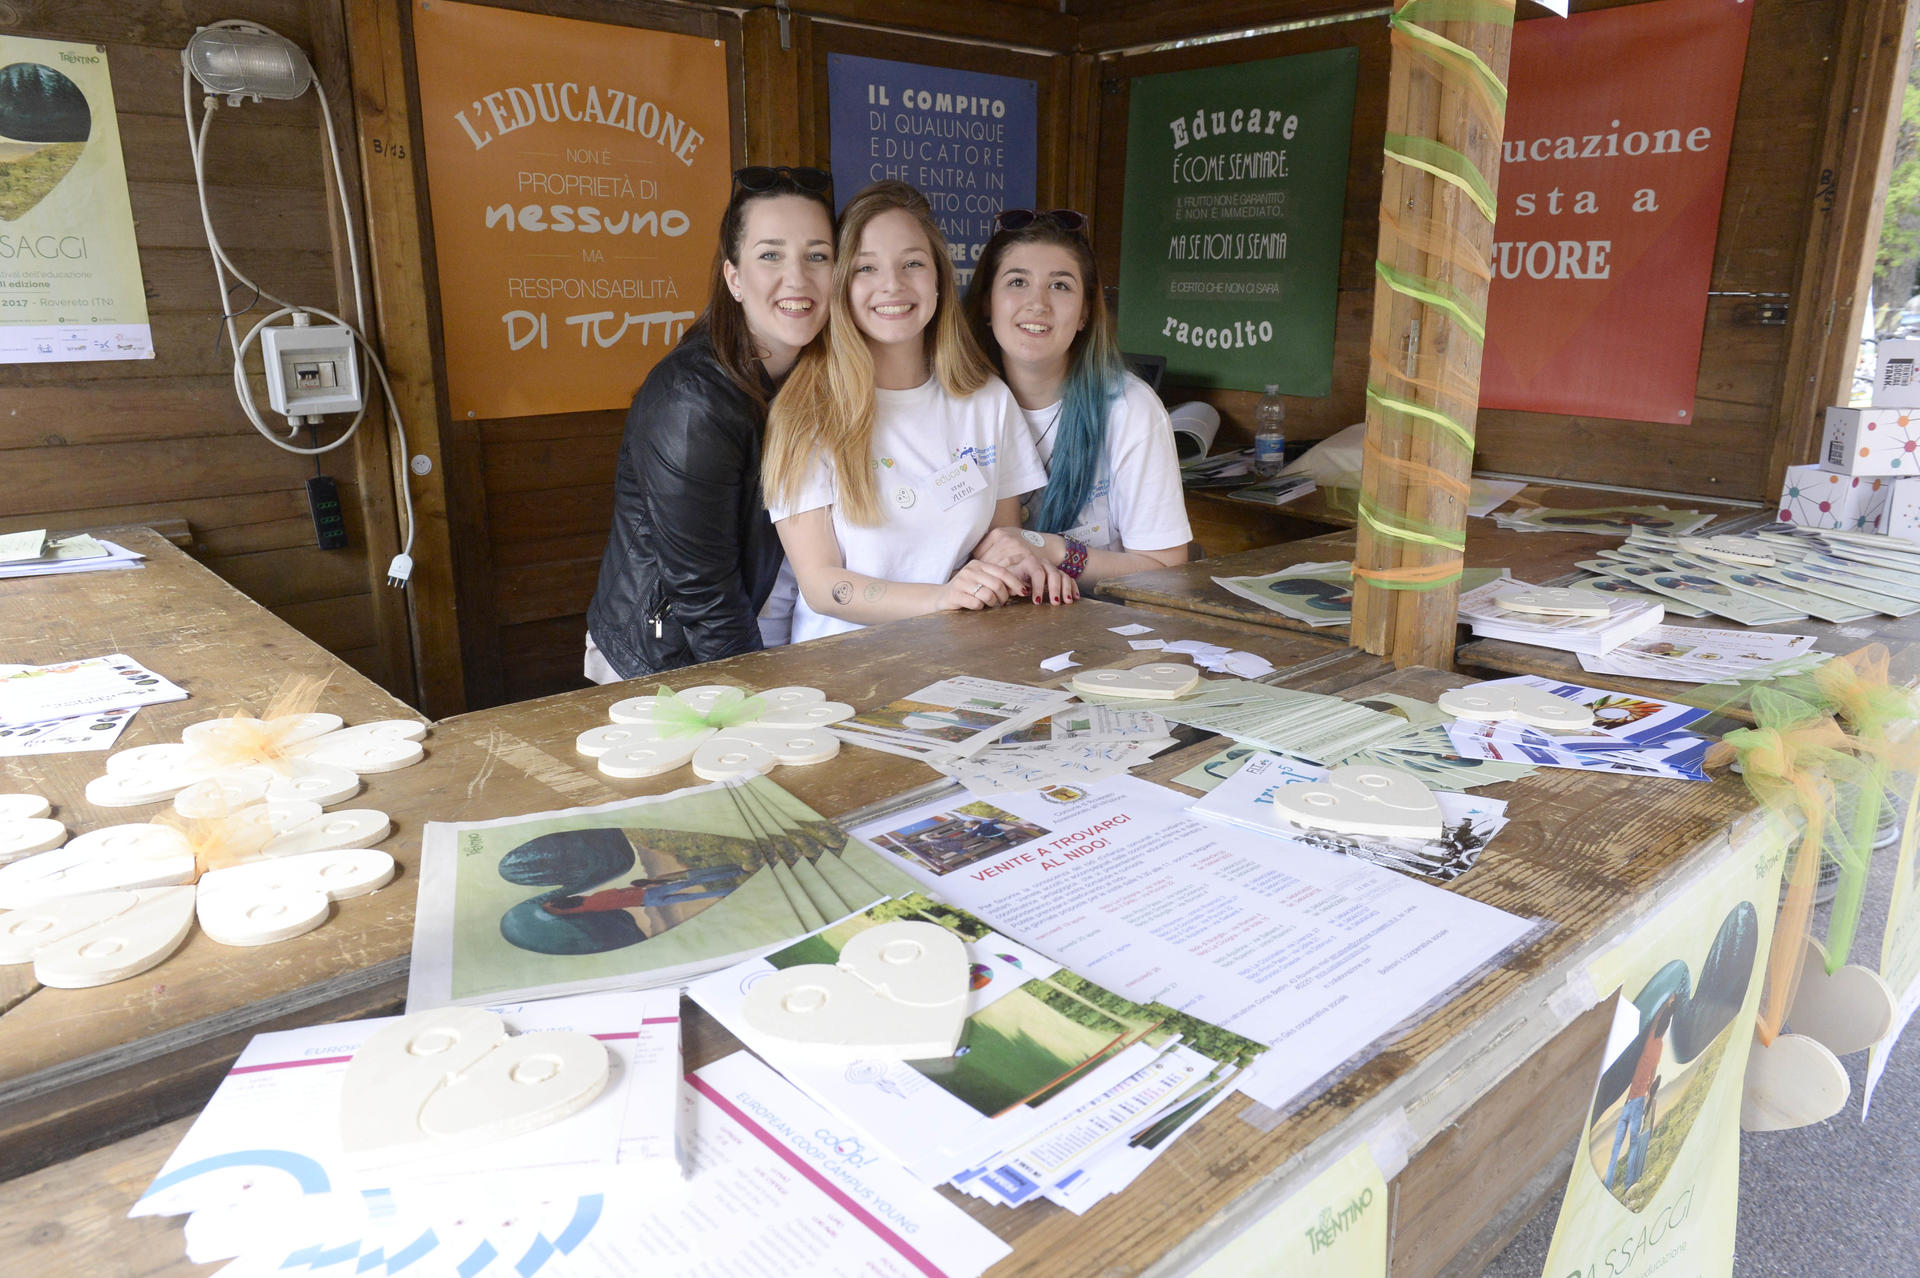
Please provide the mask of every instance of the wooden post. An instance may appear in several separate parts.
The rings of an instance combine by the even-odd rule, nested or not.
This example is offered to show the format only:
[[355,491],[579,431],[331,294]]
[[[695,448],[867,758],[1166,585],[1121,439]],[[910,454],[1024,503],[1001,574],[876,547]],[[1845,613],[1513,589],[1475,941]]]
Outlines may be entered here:
[[1814,460],[1827,405],[1844,404],[1850,391],[1876,252],[1920,8],[1901,0],[1866,0],[1847,8],[1830,87],[1819,171],[1820,186],[1790,307],[1790,337],[1775,435],[1762,501],[1779,495],[1786,467]]
[[[1397,29],[1393,42],[1386,131],[1388,140],[1381,199],[1381,236],[1369,370],[1368,421],[1356,552],[1352,642],[1397,664],[1450,668],[1455,642],[1457,584],[1419,590],[1390,590],[1367,579],[1368,572],[1417,581],[1422,568],[1443,574],[1460,553],[1441,544],[1464,536],[1471,449],[1423,414],[1441,414],[1470,436],[1474,427],[1483,344],[1472,320],[1484,321],[1493,220],[1470,191],[1472,175],[1448,156],[1462,157],[1492,191],[1497,177],[1504,120],[1504,90],[1494,90],[1463,60]],[[1502,86],[1507,77],[1512,21],[1432,21],[1419,14],[1426,0],[1401,0],[1395,20],[1406,18],[1475,55]],[[1396,152],[1444,169],[1453,164],[1465,186],[1396,157]]]
[[442,406],[437,393],[414,163],[414,139],[406,76],[406,53],[396,0],[346,0],[347,46],[354,79],[360,171],[366,199],[370,268],[374,283],[378,335],[407,436],[407,456],[395,459],[398,468],[424,457],[427,469],[404,474],[413,498],[416,526],[412,555],[416,567],[409,588],[419,685],[417,705],[432,718],[444,717],[467,709],[452,539],[448,525],[447,467],[441,443]]

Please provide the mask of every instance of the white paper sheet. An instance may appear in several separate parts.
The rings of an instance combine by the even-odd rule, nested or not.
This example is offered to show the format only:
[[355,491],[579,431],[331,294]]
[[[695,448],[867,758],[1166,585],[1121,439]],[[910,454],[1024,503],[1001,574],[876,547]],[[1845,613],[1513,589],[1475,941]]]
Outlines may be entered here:
[[122,654],[110,655],[36,667],[20,667],[0,677],[0,726],[24,725],[186,699],[188,692]]
[[[1527,934],[1528,921],[1350,857],[1285,847],[1201,820],[1185,810],[1186,797],[1131,777],[1091,785],[1082,796],[1013,795],[961,805],[939,800],[868,824],[853,832],[879,847],[941,897],[1131,1000],[1164,1002],[1256,1040],[1292,1049],[1269,1053],[1246,1074],[1243,1089],[1270,1106],[1282,1105]],[[935,849],[917,843],[951,811],[964,811],[975,838]]]
[[0,727],[0,757],[9,757],[107,750],[111,749],[138,708],[126,708],[46,722]]

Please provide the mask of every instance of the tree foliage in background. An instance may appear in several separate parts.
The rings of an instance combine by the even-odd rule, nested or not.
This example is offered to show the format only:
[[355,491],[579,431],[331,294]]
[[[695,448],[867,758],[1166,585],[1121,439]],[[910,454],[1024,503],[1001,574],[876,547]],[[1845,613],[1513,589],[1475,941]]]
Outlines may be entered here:
[[1882,230],[1874,267],[1874,291],[1879,310],[1874,327],[1882,335],[1894,327],[1895,317],[1915,290],[1916,274],[1920,266],[1920,55],[1914,59],[1902,102],[1900,126],[1896,140]]

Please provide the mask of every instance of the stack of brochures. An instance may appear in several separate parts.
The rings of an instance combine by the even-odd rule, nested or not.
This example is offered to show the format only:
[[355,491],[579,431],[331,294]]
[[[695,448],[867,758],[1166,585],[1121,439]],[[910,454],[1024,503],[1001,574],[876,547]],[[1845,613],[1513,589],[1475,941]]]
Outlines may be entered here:
[[832,730],[847,742],[920,760],[979,794],[1011,793],[1058,784],[1082,783],[1121,773],[1175,744],[1164,719],[1150,708],[1124,712],[1077,702],[1071,692],[962,676],[927,686],[901,699],[834,724]]
[[1227,495],[1232,499],[1260,504],[1277,506],[1286,504],[1305,496],[1316,490],[1317,484],[1310,475],[1303,473],[1283,475],[1233,490]]
[[[616,1062],[608,1086],[583,1110],[519,1135],[375,1166],[343,1152],[340,1130],[344,1079],[356,1048],[388,1020],[358,1021],[255,1037],[130,1215],[186,1215],[187,1255],[195,1263],[236,1260],[223,1274],[242,1275],[294,1272],[478,1274],[644,1274],[683,1278],[720,1273],[764,1273],[764,1258],[778,1253],[789,1272],[904,1272],[930,1262],[953,1278],[971,1278],[1009,1253],[1005,1244],[884,1157],[849,1157],[843,1142],[818,1138],[837,1121],[746,1053],[735,1053],[681,1080],[678,991],[597,994],[493,1008],[515,1033],[565,1028],[594,1035]],[[887,1202],[886,1224],[857,1204]]]
[[1583,616],[1526,612],[1504,607],[1497,601],[1503,593],[1529,589],[1528,583],[1502,579],[1464,592],[1458,599],[1459,621],[1469,625],[1476,636],[1552,648],[1577,653],[1602,654],[1663,622],[1665,612],[1659,603],[1645,598],[1619,599],[1601,595],[1595,597],[1610,607],[1606,616]]
[[1789,674],[1802,673],[1829,659],[1829,654],[1811,651],[1817,636],[1741,629],[1713,629],[1660,625],[1600,656],[1581,654],[1579,661],[1586,672],[1679,682],[1706,683],[1762,680]]
[[1635,529],[1644,529],[1674,535],[1686,535],[1711,522],[1715,516],[1703,512],[1659,506],[1619,506],[1598,508],[1560,509],[1533,507],[1507,512],[1496,512],[1493,516],[1500,528],[1523,532],[1555,532],[1610,536],[1627,536]]
[[[891,1155],[929,1186],[946,1182],[997,1205],[1012,1206],[1044,1198],[1077,1213],[1132,1182],[1176,1137],[1231,1094],[1240,1075],[1267,1047],[1164,1004],[1136,1002],[1096,984],[1003,935],[973,914],[913,894],[840,921],[794,945],[695,983],[688,994],[810,1096],[859,1132],[859,1144]],[[804,964],[832,964],[854,934],[901,918],[934,923],[961,937],[970,960],[970,1010],[957,1054],[939,1059],[823,1065],[754,1038],[739,1016],[746,989],[772,971]]]
[[29,577],[141,568],[144,556],[112,542],[99,540],[83,533],[50,539],[44,529],[20,533],[0,534],[0,580]]
[[1531,675],[1476,684],[1480,688],[1522,686],[1540,690],[1593,711],[1593,727],[1575,732],[1546,732],[1508,721],[1485,722],[1455,721],[1448,730],[1456,747],[1464,756],[1532,763],[1541,766],[1690,780],[1706,780],[1703,758],[1712,741],[1685,729],[1709,713],[1703,709],[1640,694],[1618,693]]
[[49,665],[0,667],[0,757],[110,749],[138,707],[187,699],[188,692],[121,653]]
[[1784,531],[1784,524],[1746,533],[1708,538],[1679,537],[1637,529],[1621,547],[1602,551],[1577,566],[1599,576],[1582,587],[1605,586],[1663,600],[1669,610],[1696,616],[1712,614],[1749,627],[1815,618],[1844,625],[1878,615],[1905,617],[1920,612],[1920,548],[1897,538],[1837,530]]

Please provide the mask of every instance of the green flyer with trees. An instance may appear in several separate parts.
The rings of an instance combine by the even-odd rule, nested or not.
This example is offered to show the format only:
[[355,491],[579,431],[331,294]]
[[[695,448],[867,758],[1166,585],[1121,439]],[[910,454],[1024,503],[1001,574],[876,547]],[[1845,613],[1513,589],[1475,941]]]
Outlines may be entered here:
[[1130,99],[1120,281],[1120,337],[1128,352],[1163,355],[1172,382],[1254,390],[1276,382],[1287,395],[1320,396],[1330,393],[1342,225],[1358,53],[1347,48],[1243,64],[1137,78]]

